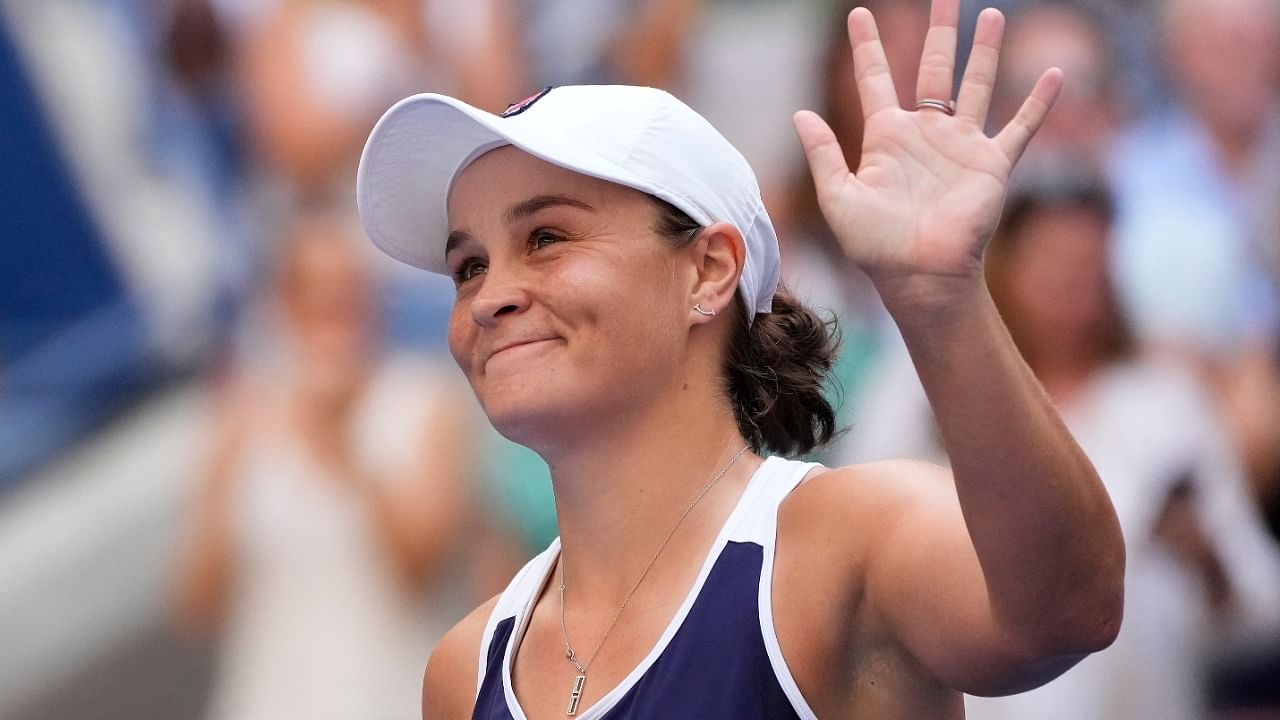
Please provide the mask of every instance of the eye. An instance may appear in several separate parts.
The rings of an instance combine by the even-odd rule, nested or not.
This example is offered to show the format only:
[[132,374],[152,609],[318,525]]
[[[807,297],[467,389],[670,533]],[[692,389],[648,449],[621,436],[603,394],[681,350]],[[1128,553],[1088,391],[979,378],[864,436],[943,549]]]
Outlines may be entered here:
[[562,240],[562,236],[546,228],[539,228],[531,233],[528,242],[530,248],[535,250],[553,244]]
[[484,273],[487,269],[487,265],[478,258],[471,257],[462,261],[453,272],[453,277],[456,283],[461,283],[471,279],[478,274]]

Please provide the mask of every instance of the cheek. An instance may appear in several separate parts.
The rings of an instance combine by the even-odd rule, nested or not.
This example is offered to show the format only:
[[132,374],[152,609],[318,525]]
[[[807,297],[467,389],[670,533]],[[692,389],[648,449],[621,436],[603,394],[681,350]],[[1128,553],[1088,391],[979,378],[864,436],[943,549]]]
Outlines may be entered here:
[[472,378],[471,365],[472,350],[474,346],[475,328],[469,317],[469,312],[455,303],[450,316],[447,338],[449,348],[455,362],[468,378]]

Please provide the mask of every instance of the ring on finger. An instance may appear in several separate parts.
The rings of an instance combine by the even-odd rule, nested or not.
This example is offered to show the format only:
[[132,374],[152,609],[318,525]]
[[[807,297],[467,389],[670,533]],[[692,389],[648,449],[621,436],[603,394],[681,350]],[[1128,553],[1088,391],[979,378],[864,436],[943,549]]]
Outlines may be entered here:
[[927,108],[938,110],[949,116],[954,116],[956,112],[954,102],[950,101],[926,98],[918,101],[915,106],[915,110],[919,110]]

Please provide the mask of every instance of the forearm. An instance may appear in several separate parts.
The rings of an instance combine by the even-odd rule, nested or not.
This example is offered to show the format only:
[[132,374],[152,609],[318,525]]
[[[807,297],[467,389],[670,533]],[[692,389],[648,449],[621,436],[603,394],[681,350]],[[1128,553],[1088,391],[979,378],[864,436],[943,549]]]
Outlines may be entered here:
[[425,455],[431,460],[406,471],[403,476],[384,477],[358,467],[350,460],[345,464],[360,490],[374,531],[406,586],[415,590],[430,579],[446,558],[460,532],[465,509],[461,491],[461,470],[454,458],[428,441],[423,442],[431,451]]
[[232,583],[232,557],[234,550],[225,504],[220,497],[204,498],[194,522],[195,526],[185,544],[176,569],[172,600],[172,610],[175,621],[182,630],[196,636],[208,635],[220,623],[229,588]]
[[408,497],[392,488],[370,486],[363,488],[367,508],[376,532],[406,588],[417,590],[436,572],[453,540],[455,519],[443,516],[430,507],[431,499]]
[[880,290],[899,327],[931,404],[948,454],[965,522],[981,564],[993,612],[1011,631],[1031,633],[1036,639],[1055,644],[1065,637],[1108,639],[1120,617],[1124,553],[1118,522],[1108,497],[1089,460],[1074,441],[1014,345],[981,279],[958,280],[942,291],[935,283],[889,284]]

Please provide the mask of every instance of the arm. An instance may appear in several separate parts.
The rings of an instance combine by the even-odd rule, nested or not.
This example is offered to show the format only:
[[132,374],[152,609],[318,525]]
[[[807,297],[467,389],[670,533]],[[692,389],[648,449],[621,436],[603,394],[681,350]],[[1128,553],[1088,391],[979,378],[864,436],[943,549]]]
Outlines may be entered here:
[[454,548],[468,514],[467,481],[467,462],[471,448],[467,431],[470,414],[457,410],[469,404],[449,391],[436,405],[423,424],[414,463],[405,472],[405,476],[381,483],[375,478],[362,478],[360,484],[384,546],[406,585],[412,588],[420,586],[430,578]]
[[[850,14],[849,31],[866,124],[861,168],[851,174],[832,131],[815,114],[802,112],[795,117],[825,216],[849,257],[870,275],[901,331],[935,414],[953,468],[953,489],[926,483],[912,502],[901,502],[866,577],[866,598],[900,642],[929,671],[951,685],[978,693],[1020,688],[1045,681],[1085,653],[1107,646],[1117,633],[1122,603],[1123,543],[1111,504],[1089,461],[1077,447],[1014,346],[986,290],[982,269],[982,251],[998,220],[1009,173],[1055,99],[1063,78],[1057,70],[1046,71],[1013,121],[993,139],[983,134],[1004,21],[996,10],[983,11],[954,117],[933,108],[901,109],[871,14],[859,8]],[[935,0],[917,85],[919,99],[950,99],[959,0]]]
[[248,419],[246,404],[239,392],[232,391],[221,409],[212,453],[198,488],[187,537],[180,554],[173,600],[174,619],[182,629],[194,635],[205,635],[221,621],[228,591],[233,581],[232,574],[234,547],[231,525],[232,505],[234,501],[234,474]]
[[[309,372],[299,371],[298,424],[316,458],[356,491],[368,518],[371,531],[405,590],[416,592],[427,583],[452,551],[469,514],[466,472],[471,446],[467,433],[471,421],[470,404],[451,384],[416,369],[407,374],[393,370],[381,371],[392,376],[391,384],[373,383],[364,376],[368,369],[352,365],[339,365],[342,380],[318,378],[308,382]],[[371,398],[378,415],[391,418],[408,432],[402,436],[387,426],[376,430],[381,435],[392,434],[390,455],[367,457],[362,452],[364,436],[352,429],[357,423],[358,400]],[[312,371],[323,363],[315,359],[305,367]]]

